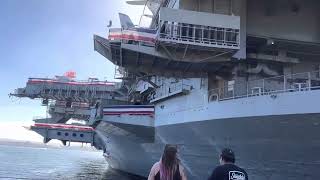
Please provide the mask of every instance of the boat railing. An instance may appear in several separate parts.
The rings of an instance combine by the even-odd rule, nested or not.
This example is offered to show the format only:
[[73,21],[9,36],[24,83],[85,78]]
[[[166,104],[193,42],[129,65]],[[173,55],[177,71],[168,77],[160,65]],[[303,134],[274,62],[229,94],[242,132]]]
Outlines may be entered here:
[[117,83],[114,82],[100,81],[97,80],[92,78],[88,80],[80,81],[82,80],[76,80],[78,81],[72,80],[73,81],[68,80],[64,81],[64,80],[55,79],[29,78],[28,85],[33,85],[29,88],[36,88],[37,91],[39,91],[40,95],[45,96],[49,95],[63,97],[68,97],[72,96],[75,97],[79,97],[79,96],[88,98],[92,97],[103,96],[107,95],[107,92],[112,91],[114,90],[117,84]]
[[28,83],[59,83],[71,85],[114,85],[115,83],[116,82],[101,81],[94,79],[93,78],[88,80],[68,80],[52,78],[29,78],[28,81]]
[[191,43],[195,45],[200,45],[212,47],[223,48],[239,49],[240,45],[240,33],[239,29],[223,28],[204,26],[189,24],[184,24],[172,22],[164,22],[160,28],[159,39],[161,41],[168,41],[179,42],[183,44],[187,43]]
[[159,26],[158,33],[159,35],[157,39],[158,43],[164,43],[174,45],[178,44],[185,45],[189,45],[193,46],[197,48],[213,49],[220,48],[225,49],[236,50],[240,49],[240,16],[234,16],[211,13],[199,12],[194,11],[162,7],[160,11],[160,16],[158,22]]
[[281,93],[295,92],[300,91],[307,91],[316,90],[320,89],[320,71],[315,71],[311,72],[305,72],[303,73],[289,74],[261,79],[244,82],[229,83],[222,87],[209,90],[208,93],[208,102],[215,101],[221,101],[233,99],[244,98],[255,96],[274,95]]
[[51,99],[55,99],[64,100],[68,98],[72,98],[76,101],[84,101],[86,102],[93,98],[111,98],[110,93],[116,91],[120,83],[114,82],[103,81],[99,81],[95,78],[91,78],[88,80],[83,81],[52,78],[53,79],[44,78],[46,79],[40,78],[29,78],[26,87],[18,90],[18,93],[14,93],[18,96],[37,98]]

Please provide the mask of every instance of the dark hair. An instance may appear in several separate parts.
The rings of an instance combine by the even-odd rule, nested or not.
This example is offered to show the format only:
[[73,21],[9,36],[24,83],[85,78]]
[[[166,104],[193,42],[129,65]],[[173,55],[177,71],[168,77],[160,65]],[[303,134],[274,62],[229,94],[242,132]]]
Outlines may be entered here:
[[169,145],[169,144],[165,146],[163,154],[161,159],[160,172],[161,179],[169,180],[173,179],[174,172],[176,171],[177,165],[179,162],[178,158],[177,157],[177,146],[175,145]]
[[223,158],[221,159],[228,163],[235,163],[235,156],[234,152],[230,149],[228,148],[226,148],[222,150],[221,153],[220,157]]

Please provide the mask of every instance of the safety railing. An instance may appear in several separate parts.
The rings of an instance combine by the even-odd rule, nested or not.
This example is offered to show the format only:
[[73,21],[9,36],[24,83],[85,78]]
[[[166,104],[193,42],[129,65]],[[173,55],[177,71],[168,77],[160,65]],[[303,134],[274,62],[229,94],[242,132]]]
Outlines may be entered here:
[[86,102],[92,99],[107,99],[111,98],[110,93],[116,91],[120,83],[115,82],[99,81],[94,78],[84,81],[66,81],[59,79],[51,78],[53,79],[43,78],[30,78],[27,83],[27,86],[19,91],[19,94],[16,93],[17,96],[37,98],[42,98],[53,99],[64,100],[68,98],[73,98],[74,101],[84,101]]
[[313,71],[315,72],[310,72],[284,75],[268,78],[256,80],[245,82],[236,82],[233,84],[225,85],[224,87],[208,90],[208,102],[215,101],[219,101],[257,96],[270,95],[274,94],[292,92],[303,91],[320,90],[320,71]]
[[205,26],[189,24],[185,24],[173,22],[163,22],[160,27],[160,31],[158,41],[169,41],[186,44],[185,43],[203,46],[215,47],[219,48],[240,49],[240,29],[222,28]]
[[220,48],[225,49],[236,50],[240,49],[240,16],[234,16],[211,13],[200,12],[187,10],[170,8],[162,7],[160,10],[158,24],[159,24],[157,41],[161,43],[189,45],[189,47],[202,48]]
[[[69,107],[76,108],[90,108],[90,107],[89,103],[85,102],[71,102],[71,104],[69,104]],[[67,107],[68,103],[67,101],[55,101],[55,102],[50,104],[50,107],[54,108],[57,107]]]
[[115,84],[114,82],[100,81],[92,78],[87,80],[66,80],[51,78],[29,78],[27,83],[34,84],[43,84],[47,83],[52,84],[57,84],[74,85],[99,85],[112,86]]

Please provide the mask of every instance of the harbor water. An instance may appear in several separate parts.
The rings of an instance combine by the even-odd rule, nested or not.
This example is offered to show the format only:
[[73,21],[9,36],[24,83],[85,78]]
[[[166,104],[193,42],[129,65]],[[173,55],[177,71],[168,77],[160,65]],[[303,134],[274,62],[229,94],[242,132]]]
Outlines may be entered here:
[[107,163],[102,156],[102,152],[78,150],[63,148],[40,148],[16,146],[12,146],[0,145],[0,179],[9,179],[7,180],[16,179],[44,179],[48,180],[63,179],[73,180],[84,179],[118,180],[129,180],[133,179],[137,180],[141,180],[141,178],[135,177],[110,169]]

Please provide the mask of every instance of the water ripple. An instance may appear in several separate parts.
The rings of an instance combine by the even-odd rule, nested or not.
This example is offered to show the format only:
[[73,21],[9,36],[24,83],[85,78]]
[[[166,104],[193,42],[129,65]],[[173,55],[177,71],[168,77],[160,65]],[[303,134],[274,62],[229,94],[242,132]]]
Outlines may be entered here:
[[75,150],[68,149],[32,148],[8,146],[0,146],[1,157],[0,172],[0,179],[19,179],[26,180],[24,179],[47,180],[58,180],[62,179],[71,180],[93,179],[108,180],[141,180],[141,178],[134,177],[123,174],[108,168],[108,165],[102,156],[102,152],[95,152]]

